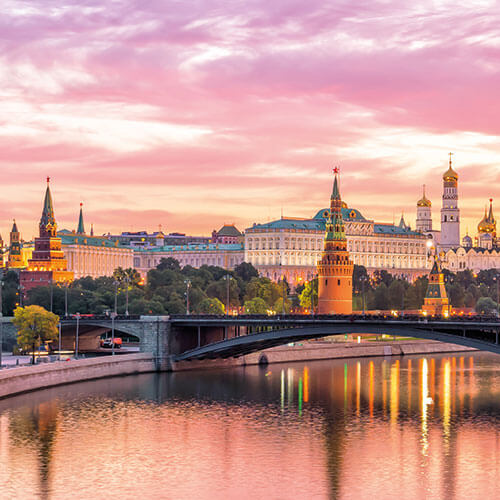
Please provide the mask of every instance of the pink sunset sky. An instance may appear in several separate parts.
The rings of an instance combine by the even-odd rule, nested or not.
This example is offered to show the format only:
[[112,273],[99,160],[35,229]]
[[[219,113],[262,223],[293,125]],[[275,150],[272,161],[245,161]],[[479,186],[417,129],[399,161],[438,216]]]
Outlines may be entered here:
[[50,174],[59,228],[76,228],[79,205],[83,201],[87,230],[93,221],[97,233],[144,229],[206,234],[225,223],[235,223],[240,229],[284,215],[305,218],[328,204],[334,164],[342,167],[341,191],[344,199],[372,220],[391,222],[404,211],[408,223],[415,224],[415,205],[425,182],[437,225],[441,203],[441,174],[447,169],[447,152],[453,151],[459,183],[462,232],[474,233],[488,198],[497,196],[500,174],[500,8],[496,1],[475,1],[470,8],[451,1],[422,1],[226,0],[180,1],[157,0],[2,0],[0,19],[0,162],[1,168],[0,231],[5,240],[15,217],[25,240],[36,234],[46,177]]

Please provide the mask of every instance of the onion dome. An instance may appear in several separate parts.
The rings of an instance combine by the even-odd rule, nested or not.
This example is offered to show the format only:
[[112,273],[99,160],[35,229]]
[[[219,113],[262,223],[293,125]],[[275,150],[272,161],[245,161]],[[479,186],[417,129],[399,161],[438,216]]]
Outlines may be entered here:
[[430,200],[426,198],[425,191],[425,185],[423,185],[423,195],[421,199],[417,201],[417,207],[431,207],[432,205]]
[[448,181],[457,181],[458,179],[458,174],[453,170],[452,165],[451,156],[451,152],[450,154],[449,167],[447,171],[443,174],[443,180]]
[[471,248],[473,244],[472,238],[467,233],[466,236],[463,237],[462,242],[462,246],[466,248]]
[[480,234],[491,233],[495,232],[496,228],[496,222],[493,216],[492,207],[492,201],[490,198],[490,210],[488,215],[486,207],[485,208],[484,215],[482,219],[479,223],[477,227]]

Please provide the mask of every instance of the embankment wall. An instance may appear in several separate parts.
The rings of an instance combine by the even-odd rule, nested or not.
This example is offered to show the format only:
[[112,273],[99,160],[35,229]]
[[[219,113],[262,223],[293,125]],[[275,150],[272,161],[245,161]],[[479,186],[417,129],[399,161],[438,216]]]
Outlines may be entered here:
[[0,398],[38,389],[65,384],[107,377],[153,372],[156,370],[152,354],[146,353],[135,353],[122,355],[83,359],[79,360],[63,361],[32,366],[0,370]]

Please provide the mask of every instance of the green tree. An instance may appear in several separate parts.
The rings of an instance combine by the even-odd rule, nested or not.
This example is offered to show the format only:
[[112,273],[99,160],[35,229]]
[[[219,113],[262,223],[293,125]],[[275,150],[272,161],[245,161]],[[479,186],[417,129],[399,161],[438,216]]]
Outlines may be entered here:
[[317,307],[318,303],[318,292],[317,294],[318,286],[318,279],[314,277],[314,279],[306,283],[303,290],[299,295],[300,306],[307,310],[311,310]]
[[498,310],[498,304],[489,297],[482,297],[477,301],[475,309],[477,313],[488,315],[495,315]]
[[113,273],[113,278],[120,283],[121,287],[125,286],[128,278],[128,283],[129,289],[134,286],[138,286],[142,279],[140,274],[137,270],[133,268],[129,268],[125,269],[118,267]]
[[171,257],[167,257],[169,258],[162,258],[156,269],[160,271],[167,270],[177,271],[180,272],[181,268],[179,262],[175,259]]
[[246,301],[244,304],[245,314],[267,314],[267,305],[263,299],[259,297],[254,298]]
[[388,288],[384,282],[381,282],[377,287],[374,292],[374,305],[375,309],[381,310],[385,310],[389,308],[389,297]]
[[59,317],[39,306],[33,305],[23,307],[18,307],[14,312],[14,316],[13,323],[16,327],[18,331],[17,336],[17,344],[24,350],[32,348],[32,362],[35,363],[35,350],[43,343],[54,340],[58,337],[58,327]]
[[[279,297],[276,301],[273,306],[273,309],[275,313],[280,314],[283,312],[283,298]],[[290,313],[292,304],[290,300],[286,299],[285,300],[285,305],[284,309],[286,314]]]
[[197,312],[201,314],[206,314],[221,315],[225,313],[224,305],[219,299],[215,298],[204,298],[200,303],[197,308]]
[[259,276],[258,272],[253,265],[249,263],[243,262],[235,267],[234,272],[236,276],[241,278],[245,282],[249,282],[252,278],[256,278]]

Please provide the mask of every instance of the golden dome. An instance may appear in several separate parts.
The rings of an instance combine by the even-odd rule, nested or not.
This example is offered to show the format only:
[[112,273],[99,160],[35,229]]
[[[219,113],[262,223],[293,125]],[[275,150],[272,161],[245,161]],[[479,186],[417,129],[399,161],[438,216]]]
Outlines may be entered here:
[[423,187],[423,195],[421,199],[417,201],[417,207],[431,207],[432,205],[430,200],[426,198],[425,191],[425,184]]
[[443,180],[448,181],[457,181],[458,179],[458,174],[453,170],[452,166],[451,155],[450,158],[449,162],[449,166],[448,170],[443,174]]
[[483,218],[478,225],[478,232],[481,234],[487,233],[491,233],[496,234],[496,221],[493,214],[492,205],[492,199],[490,199],[490,204],[489,213],[487,213],[487,209],[485,206],[485,212]]

